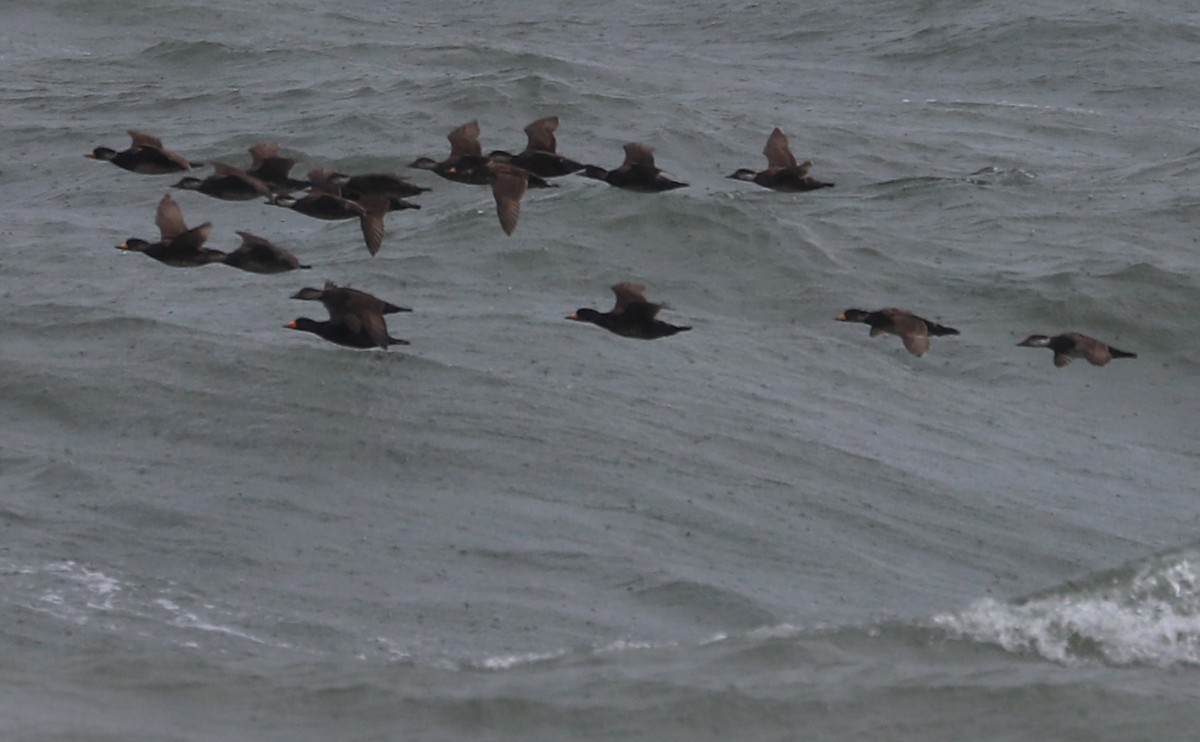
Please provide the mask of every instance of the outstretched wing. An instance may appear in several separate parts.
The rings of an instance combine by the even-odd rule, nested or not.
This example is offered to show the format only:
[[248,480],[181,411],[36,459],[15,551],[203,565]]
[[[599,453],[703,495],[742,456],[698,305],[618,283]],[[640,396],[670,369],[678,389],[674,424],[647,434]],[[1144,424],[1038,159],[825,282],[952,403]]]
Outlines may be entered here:
[[528,138],[527,150],[532,150],[548,152],[556,152],[556,139],[554,134],[559,124],[558,116],[551,116],[539,119],[526,126],[524,130]]
[[466,156],[482,157],[482,149],[479,140],[481,131],[477,120],[473,120],[452,130],[447,137],[451,146],[450,160]]
[[769,168],[792,168],[798,164],[790,150],[788,139],[781,129],[775,128],[769,137],[763,151],[767,159]]

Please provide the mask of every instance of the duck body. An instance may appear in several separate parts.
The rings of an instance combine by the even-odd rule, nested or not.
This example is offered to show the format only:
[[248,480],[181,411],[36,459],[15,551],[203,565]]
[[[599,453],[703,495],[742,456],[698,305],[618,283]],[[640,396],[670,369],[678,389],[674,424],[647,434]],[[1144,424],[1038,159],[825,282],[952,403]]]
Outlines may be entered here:
[[768,162],[768,168],[758,172],[745,168],[739,169],[727,177],[737,180],[752,182],[763,187],[783,192],[803,192],[830,187],[834,187],[834,183],[817,180],[809,175],[812,165],[810,161],[798,164],[792,152],[786,135],[776,126],[762,151]]
[[242,237],[242,243],[238,248],[224,256],[223,261],[226,265],[250,272],[265,274],[279,273],[299,269],[308,269],[312,266],[301,264],[296,256],[287,249],[274,245],[267,240],[248,232],[240,231],[236,234]]
[[156,224],[160,232],[160,239],[156,242],[131,237],[116,247],[119,249],[143,253],[167,265],[175,267],[194,267],[224,260],[226,253],[202,246],[213,230],[212,223],[206,222],[194,228],[187,228],[181,210],[169,193],[160,200],[156,213]]
[[497,150],[489,153],[489,159],[500,162],[509,163],[521,168],[541,178],[550,178],[559,177],[571,174],[583,169],[585,165],[556,153],[536,150],[527,150],[514,154],[501,150]]
[[626,143],[624,147],[626,157],[622,165],[615,170],[608,170],[592,165],[584,166],[579,172],[582,176],[602,181],[619,188],[636,192],[651,193],[662,192],[688,186],[688,184],[668,178],[655,164],[652,149],[639,143]]
[[319,321],[310,318],[300,317],[285,325],[286,328],[308,332],[312,333],[330,342],[347,347],[362,349],[368,349],[378,347],[385,349],[391,344],[408,345],[408,341],[390,336],[385,334],[382,340],[361,329],[344,322],[331,320]]
[[856,309],[847,309],[836,317],[838,321],[863,323],[871,327],[870,336],[875,337],[885,334],[900,336],[906,349],[919,358],[929,350],[931,336],[959,335],[958,330],[923,318],[905,310],[894,308],[888,308],[874,311],[867,311]]
[[409,341],[389,336],[384,314],[412,310],[389,303],[363,291],[338,286],[328,281],[323,289],[304,288],[292,296],[296,299],[321,301],[329,313],[330,319],[326,321],[318,321],[302,317],[295,320],[284,327],[315,334],[330,342],[352,348],[368,348],[379,347],[385,349],[391,344],[407,345]]
[[411,163],[410,167],[432,171],[439,176],[452,181],[469,184],[484,185],[490,183],[487,168],[488,159],[483,156],[479,138],[481,130],[477,120],[472,120],[453,129],[447,136],[451,149],[450,155],[440,162],[427,157],[421,157]]
[[[431,189],[416,185],[398,176],[385,173],[370,173],[353,176],[335,175],[333,180],[341,187],[343,196],[356,200],[368,195],[375,195],[397,200],[417,196]],[[410,204],[407,208],[420,208]]]
[[757,172],[747,169],[739,169],[728,178],[752,182],[763,187],[782,192],[805,192],[835,186],[833,182],[825,182],[817,180],[808,174],[811,163],[807,162],[795,168],[769,169]]
[[[452,130],[447,137],[451,145],[451,155],[440,162],[428,157],[420,157],[409,165],[413,168],[428,170],[448,180],[471,185],[488,185],[492,183],[493,177],[491,168],[492,158],[483,155],[479,138],[481,130],[477,120],[473,120]],[[537,188],[554,187],[543,178],[535,175],[527,179],[527,186]]]
[[620,283],[610,287],[617,299],[614,309],[608,312],[602,312],[589,308],[579,308],[566,319],[594,324],[623,337],[648,340],[671,336],[692,329],[688,326],[677,326],[658,319],[657,315],[664,305],[646,301],[644,297],[645,287],[639,284],[629,283]]
[[272,192],[266,183],[243,170],[221,163],[214,163],[214,174],[203,179],[186,177],[177,182],[173,187],[202,193],[221,200],[236,201],[246,201],[261,197],[271,198]]
[[522,152],[514,154],[501,150],[492,151],[487,157],[493,160],[512,164],[542,178],[550,178],[564,176],[578,171],[584,168],[583,164],[557,153],[557,144],[555,133],[559,124],[559,117],[549,116],[531,122],[524,130],[527,136],[527,146]]
[[375,255],[381,247],[385,232],[384,217],[391,208],[390,200],[377,196],[366,196],[360,201],[351,200],[340,195],[339,186],[322,181],[323,175],[321,171],[315,171],[308,176],[313,184],[305,195],[298,199],[288,195],[281,195],[274,198],[271,203],[317,219],[336,221],[358,218],[365,243],[371,255]]
[[452,160],[437,161],[427,157],[419,158],[409,165],[414,168],[428,170],[445,179],[455,182],[473,185],[486,185],[490,181],[487,170],[488,158],[481,156],[465,156]]
[[356,311],[372,312],[384,315],[401,312],[412,312],[411,308],[399,306],[378,298],[366,292],[348,287],[340,287],[332,282],[327,281],[322,289],[307,287],[300,290],[290,298],[299,300],[320,301],[332,312]]
[[212,228],[210,224],[206,223],[180,236],[177,240],[152,242],[136,238],[130,238],[116,247],[119,249],[142,253],[164,264],[174,267],[194,267],[223,262],[226,256],[224,252],[212,248],[198,247],[191,243],[198,239],[198,235],[210,232]]
[[193,163],[177,153],[165,148],[159,139],[143,132],[130,129],[131,145],[128,149],[119,152],[107,147],[98,147],[84,157],[109,162],[125,170],[141,174],[167,174],[190,170],[195,167],[200,167],[203,163]]
[[285,194],[310,187],[310,182],[291,178],[290,173],[296,161],[282,156],[279,146],[273,142],[265,142],[253,146],[248,150],[252,158],[252,162],[246,173],[266,184],[273,194]]
[[1077,332],[1068,332],[1056,336],[1032,335],[1018,343],[1018,347],[1048,347],[1054,352],[1054,365],[1058,368],[1064,368],[1075,358],[1083,358],[1093,365],[1102,367],[1114,359],[1137,358],[1137,354],[1117,349],[1103,342]]

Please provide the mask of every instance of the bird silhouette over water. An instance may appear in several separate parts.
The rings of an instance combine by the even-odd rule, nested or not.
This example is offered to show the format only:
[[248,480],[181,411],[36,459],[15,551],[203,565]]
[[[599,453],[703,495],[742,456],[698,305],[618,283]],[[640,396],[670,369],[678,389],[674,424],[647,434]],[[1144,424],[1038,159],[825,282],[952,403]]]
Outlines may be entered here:
[[119,249],[143,253],[165,264],[176,267],[194,267],[224,260],[226,254],[218,250],[202,247],[214,228],[209,221],[194,228],[187,228],[180,208],[170,194],[165,194],[157,207],[155,223],[160,232],[160,239],[156,243],[133,237],[116,247]]
[[515,155],[502,150],[491,151],[488,156],[493,161],[508,162],[536,175],[545,178],[559,177],[581,170],[585,165],[557,153],[557,142],[555,136],[559,123],[558,116],[549,116],[537,120],[526,126],[524,130],[527,136],[527,147]]
[[895,308],[888,308],[875,311],[867,311],[856,309],[847,309],[836,317],[837,321],[852,322],[860,322],[871,326],[870,337],[874,338],[884,334],[892,334],[901,338],[906,349],[914,356],[921,357],[930,349],[930,336],[958,335],[959,330],[927,320],[908,311]]
[[780,128],[775,128],[769,137],[763,152],[768,162],[768,168],[757,173],[750,169],[739,169],[727,177],[738,180],[753,182],[764,187],[784,192],[800,192],[835,186],[835,183],[819,181],[809,175],[813,163],[807,161],[798,165],[790,149],[787,137]]
[[594,309],[580,308],[566,318],[570,320],[592,323],[621,336],[647,340],[671,336],[692,329],[688,326],[676,326],[656,318],[658,313],[667,305],[649,302],[644,297],[645,286],[634,283],[620,283],[610,287],[616,297],[616,304],[611,311],[602,313]]
[[318,219],[338,221],[358,218],[365,243],[371,255],[377,254],[382,245],[385,233],[384,218],[390,208],[389,200],[379,196],[364,196],[361,201],[354,201],[340,196],[340,188],[330,180],[330,171],[318,170],[309,173],[310,189],[304,196],[298,199],[290,195],[277,196],[272,203]]
[[1056,336],[1032,335],[1019,343],[1017,347],[1043,347],[1051,349],[1054,354],[1053,363],[1058,368],[1063,368],[1070,364],[1074,358],[1084,358],[1094,366],[1103,366],[1115,359],[1127,359],[1137,358],[1137,354],[1117,349],[1091,337],[1075,332],[1068,332]]
[[353,348],[368,348],[379,347],[385,349],[391,344],[409,345],[408,341],[389,336],[384,314],[412,311],[407,308],[398,306],[357,289],[340,287],[328,281],[323,289],[303,288],[291,298],[322,302],[330,316],[328,321],[319,321],[301,317],[287,324],[286,328],[313,333],[330,342]]
[[128,149],[119,152],[107,147],[97,147],[84,156],[93,159],[110,162],[123,169],[141,174],[166,174],[189,170],[195,167],[200,167],[202,163],[191,162],[181,155],[165,148],[160,139],[141,131],[129,130],[131,145]]
[[272,198],[272,192],[267,183],[236,167],[223,163],[213,162],[214,174],[203,179],[192,177],[186,177],[175,183],[173,187],[185,190],[196,191],[221,200],[236,201],[252,200],[259,197]]
[[308,269],[312,266],[301,264],[296,256],[288,250],[273,244],[266,239],[245,231],[236,232],[242,239],[241,246],[225,255],[222,262],[233,267],[250,272],[266,274],[285,272],[298,269]]
[[667,176],[656,166],[652,149],[644,144],[630,142],[623,145],[625,158],[621,166],[613,170],[608,170],[592,165],[585,166],[579,174],[585,177],[602,181],[619,188],[636,192],[654,193],[685,187],[687,183],[673,180]]

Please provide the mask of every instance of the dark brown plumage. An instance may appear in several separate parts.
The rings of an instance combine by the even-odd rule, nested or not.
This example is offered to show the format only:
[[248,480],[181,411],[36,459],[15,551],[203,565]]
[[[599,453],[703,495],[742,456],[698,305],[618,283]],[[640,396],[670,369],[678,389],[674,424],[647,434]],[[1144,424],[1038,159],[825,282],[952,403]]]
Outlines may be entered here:
[[819,181],[809,175],[812,163],[807,161],[798,165],[790,149],[786,135],[779,128],[775,128],[769,137],[763,152],[768,161],[768,168],[757,173],[750,169],[738,169],[728,178],[752,182],[764,187],[785,192],[800,192],[835,186],[835,183]]
[[669,336],[693,329],[688,326],[676,326],[655,318],[658,313],[666,305],[648,302],[644,296],[645,287],[641,284],[627,283],[620,283],[610,287],[616,297],[616,304],[611,311],[604,313],[588,308],[580,308],[566,318],[567,319],[595,324],[621,336],[640,339],[655,339]]
[[500,150],[490,152],[488,157],[495,161],[507,162],[543,178],[559,177],[581,170],[584,165],[557,153],[555,133],[560,121],[556,115],[539,119],[526,126],[524,130],[527,136],[527,146],[522,152],[515,154]]
[[301,264],[296,256],[291,252],[249,232],[241,231],[236,233],[242,238],[241,246],[224,256],[223,263],[250,272],[268,274],[279,273],[299,269],[308,269],[312,266]]
[[450,156],[439,162],[427,157],[418,158],[409,167],[429,170],[442,177],[455,182],[480,185],[488,184],[487,158],[483,156],[479,138],[481,131],[477,120],[473,120],[455,128],[447,135],[451,148]]
[[360,175],[346,176],[338,173],[332,180],[341,187],[343,196],[355,200],[368,195],[375,195],[390,199],[402,199],[417,196],[431,189],[418,186],[397,175],[386,173],[369,173]]
[[224,260],[226,254],[218,250],[202,247],[214,228],[209,221],[189,230],[184,221],[181,210],[169,193],[160,200],[157,210],[155,222],[160,232],[160,240],[154,243],[138,238],[130,238],[116,247],[123,250],[141,252],[165,264],[176,267],[194,267]]
[[360,201],[354,201],[341,196],[337,185],[329,181],[329,171],[317,171],[310,172],[309,177],[312,184],[307,194],[298,199],[288,195],[282,195],[275,198],[273,203],[314,218],[337,221],[357,218],[367,247],[371,255],[375,255],[381,247],[385,233],[384,218],[390,207],[388,200],[378,196],[366,196]]
[[856,309],[847,309],[835,318],[840,321],[865,323],[871,327],[870,336],[875,338],[885,333],[900,336],[905,347],[912,355],[922,357],[929,349],[931,336],[958,335],[959,330],[924,319],[905,310],[894,308],[888,308],[875,311],[867,311]]
[[263,142],[250,147],[248,151],[253,159],[251,165],[245,172],[265,183],[273,193],[284,194],[309,187],[309,182],[290,178],[290,171],[296,164],[295,160],[282,157],[280,148],[275,142]]
[[189,170],[203,164],[190,162],[181,155],[165,148],[159,138],[136,130],[128,130],[131,140],[131,147],[121,152],[105,147],[98,147],[84,156],[88,158],[111,162],[125,170],[142,174],[166,174]]
[[515,229],[519,218],[522,198],[527,189],[531,173],[514,165],[492,160],[488,165],[493,194],[500,223],[505,235],[511,235]]
[[1104,366],[1113,359],[1136,358],[1138,354],[1117,349],[1091,337],[1075,332],[1068,332],[1056,336],[1032,335],[1017,345],[1021,347],[1048,347],[1054,352],[1054,365],[1058,368],[1063,368],[1070,364],[1073,358],[1083,358],[1093,365]]
[[313,333],[331,342],[354,348],[367,348],[378,347],[386,349],[390,344],[409,344],[408,341],[389,336],[384,314],[411,310],[391,304],[363,291],[338,286],[328,281],[323,289],[304,288],[292,296],[296,299],[321,301],[329,313],[330,319],[326,321],[317,321],[307,318],[298,318],[284,327]]
[[592,165],[585,166],[580,172],[582,176],[606,182],[613,186],[637,192],[660,192],[688,186],[688,184],[670,179],[656,166],[651,148],[639,143],[628,143],[624,145],[625,159],[622,165],[615,170],[607,171],[602,168]]
[[[451,145],[451,152],[448,158],[440,162],[427,157],[418,158],[409,167],[429,170],[442,177],[455,182],[474,185],[487,185],[493,183],[492,158],[483,156],[479,139],[481,130],[477,120],[473,120],[454,129],[447,137]],[[555,186],[539,176],[531,174],[526,180],[528,187],[544,188]]]
[[251,200],[260,197],[271,198],[272,192],[265,182],[240,169],[224,163],[213,163],[214,174],[202,179],[191,177],[186,177],[175,183],[173,187],[202,193],[221,200],[238,201]]

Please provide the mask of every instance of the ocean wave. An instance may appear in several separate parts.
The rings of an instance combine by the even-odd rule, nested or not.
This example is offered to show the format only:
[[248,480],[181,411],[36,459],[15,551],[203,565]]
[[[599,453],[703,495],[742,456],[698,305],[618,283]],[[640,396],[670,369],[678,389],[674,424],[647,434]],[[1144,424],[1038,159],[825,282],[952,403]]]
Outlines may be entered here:
[[1149,665],[1159,667],[1200,666],[1200,548],[1189,547],[1142,560],[1012,602],[980,599],[961,611],[936,616],[932,622],[954,637],[999,646],[1009,653],[1031,655],[1066,664],[1098,662],[1120,666]]

